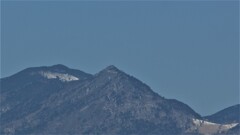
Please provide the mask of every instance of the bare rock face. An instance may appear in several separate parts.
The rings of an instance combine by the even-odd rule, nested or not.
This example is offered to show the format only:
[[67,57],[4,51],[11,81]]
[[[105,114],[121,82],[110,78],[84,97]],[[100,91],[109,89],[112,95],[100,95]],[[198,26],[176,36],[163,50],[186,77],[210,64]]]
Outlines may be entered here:
[[238,123],[238,125],[232,128],[225,133],[228,135],[240,135],[240,125]]
[[193,119],[203,119],[198,114],[185,104],[176,100],[163,98],[151,90],[151,88],[137,79],[127,74],[113,66],[110,66],[94,75],[91,75],[78,70],[70,69],[62,65],[57,65],[50,67],[29,68],[9,77],[1,79],[1,94],[0,98],[1,104],[0,109],[1,121],[0,134],[29,134],[33,135],[38,134],[62,134],[66,135],[77,134],[117,134],[121,135],[128,134],[136,134],[151,135],[159,134],[163,135],[182,134],[198,134],[194,124]]

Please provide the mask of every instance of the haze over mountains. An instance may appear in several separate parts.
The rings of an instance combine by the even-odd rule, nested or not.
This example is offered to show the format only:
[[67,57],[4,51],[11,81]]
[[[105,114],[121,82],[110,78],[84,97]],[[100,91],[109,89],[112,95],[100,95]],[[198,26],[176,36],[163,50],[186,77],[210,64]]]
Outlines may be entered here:
[[233,106],[211,116],[203,117],[201,116],[187,105],[174,99],[167,99],[157,94],[148,86],[139,80],[125,73],[114,66],[109,66],[98,73],[93,75],[83,72],[79,70],[71,69],[63,65],[56,65],[48,67],[39,67],[29,68],[11,76],[1,79],[1,91],[0,100],[1,104],[0,109],[1,121],[0,134],[62,134],[66,135],[77,134],[117,134],[121,135],[136,134],[149,134],[153,135],[158,134],[164,135],[181,134],[239,134],[239,105]]

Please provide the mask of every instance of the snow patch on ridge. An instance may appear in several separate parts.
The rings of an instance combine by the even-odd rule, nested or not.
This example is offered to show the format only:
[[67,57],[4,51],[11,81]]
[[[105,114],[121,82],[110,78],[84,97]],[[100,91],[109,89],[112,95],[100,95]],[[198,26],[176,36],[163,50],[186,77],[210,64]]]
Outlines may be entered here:
[[206,120],[193,119],[193,123],[196,127],[196,128],[201,134],[208,135],[219,133],[221,133],[227,131],[232,128],[236,126],[237,125],[239,124],[237,123],[225,124],[221,124],[205,121]]
[[38,72],[44,77],[48,79],[59,79],[60,81],[67,82],[79,80],[80,79],[74,76],[69,74],[60,73],[45,71],[47,72],[43,71]]

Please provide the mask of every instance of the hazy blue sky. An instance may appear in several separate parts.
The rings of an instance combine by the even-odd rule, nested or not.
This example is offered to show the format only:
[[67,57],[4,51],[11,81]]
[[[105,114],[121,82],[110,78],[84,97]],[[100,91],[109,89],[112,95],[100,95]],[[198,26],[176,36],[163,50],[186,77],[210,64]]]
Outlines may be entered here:
[[175,98],[189,105],[196,111],[203,115],[210,114],[232,105],[239,103],[239,15],[238,11],[239,7],[238,2],[75,2],[2,2],[1,9],[1,77],[5,77],[13,74],[27,67],[47,65],[52,65],[60,63],[86,72],[94,74],[109,65],[115,65],[120,69],[136,77],[146,83],[155,91],[167,98]]

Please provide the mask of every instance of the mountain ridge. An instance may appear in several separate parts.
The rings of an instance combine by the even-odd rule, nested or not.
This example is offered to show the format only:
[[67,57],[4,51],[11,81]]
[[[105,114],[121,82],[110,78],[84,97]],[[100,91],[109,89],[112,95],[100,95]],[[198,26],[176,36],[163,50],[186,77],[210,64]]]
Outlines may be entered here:
[[204,117],[204,118],[213,122],[224,124],[233,123],[240,123],[240,104],[236,104],[236,105],[231,106],[221,110],[211,115],[207,116]]
[[[197,119],[201,120],[203,118],[187,105],[177,100],[164,98],[154,91],[147,85],[136,78],[127,74],[116,67],[111,65],[93,75],[77,70],[73,70],[63,65],[54,65],[49,67],[28,68],[27,72],[21,72],[27,74],[16,74],[8,78],[1,79],[2,86],[0,99],[1,103],[0,112],[2,118],[0,122],[4,124],[0,127],[0,133],[3,134],[80,134],[161,134],[165,135],[176,134],[198,134],[197,127],[193,120]],[[68,81],[62,81],[60,77],[66,77],[66,74],[72,76],[80,78],[71,80],[67,77]],[[47,77],[38,72],[41,71],[47,73],[51,72]]]

